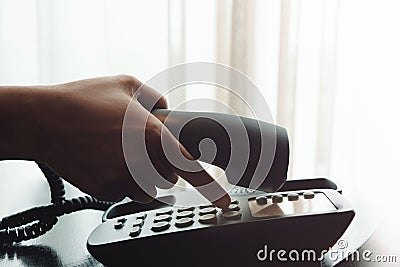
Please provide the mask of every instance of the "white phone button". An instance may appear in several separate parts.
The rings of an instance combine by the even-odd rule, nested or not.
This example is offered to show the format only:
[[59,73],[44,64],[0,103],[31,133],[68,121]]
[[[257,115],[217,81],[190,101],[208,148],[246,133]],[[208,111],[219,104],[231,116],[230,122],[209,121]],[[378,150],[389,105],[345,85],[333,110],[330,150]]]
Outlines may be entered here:
[[131,237],[135,237],[139,235],[141,230],[140,227],[136,226],[132,228],[129,234]]
[[193,224],[194,222],[192,218],[185,217],[185,218],[178,219],[175,223],[175,226],[180,228],[185,227],[187,227]]
[[169,221],[173,218],[169,215],[165,214],[164,215],[160,215],[155,217],[154,220],[155,223],[163,221]]
[[180,212],[189,211],[193,211],[195,208],[191,206],[187,206],[189,207],[184,207],[178,208],[177,212],[180,213]]
[[212,214],[218,213],[217,212],[216,208],[212,207],[209,207],[207,208],[202,209],[199,211],[199,215]]
[[236,199],[232,199],[231,202],[231,204],[239,204],[239,201]]
[[173,212],[174,211],[170,208],[167,208],[159,210],[156,212],[156,216],[157,215],[172,214]]
[[114,224],[114,228],[118,230],[118,229],[122,229],[124,227],[124,223],[122,222],[118,222]]
[[177,219],[188,217],[194,217],[194,213],[191,211],[185,211],[178,213],[176,216]]
[[162,222],[158,222],[153,225],[151,229],[152,230],[156,232],[164,231],[165,230],[169,228],[170,226],[170,224],[169,223],[165,221],[160,221]]
[[206,214],[199,217],[199,222],[203,224],[212,224],[217,222],[217,218],[215,214]]
[[230,204],[226,210],[224,210],[224,212],[227,211],[239,211],[240,209],[240,207],[236,204]]

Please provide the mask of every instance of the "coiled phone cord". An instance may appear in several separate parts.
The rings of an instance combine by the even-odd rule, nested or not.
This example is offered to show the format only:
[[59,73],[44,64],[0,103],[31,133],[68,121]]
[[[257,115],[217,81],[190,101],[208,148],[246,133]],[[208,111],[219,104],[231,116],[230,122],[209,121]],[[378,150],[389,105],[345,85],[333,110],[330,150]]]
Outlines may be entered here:
[[36,238],[44,234],[51,229],[57,222],[59,217],[66,214],[85,209],[105,210],[114,203],[112,202],[102,201],[90,196],[82,196],[71,199],[65,199],[65,189],[62,179],[48,166],[42,163],[36,162],[46,178],[50,187],[51,199],[51,204],[39,207],[35,207],[25,211],[14,214],[4,218],[0,222],[0,245],[15,243]]

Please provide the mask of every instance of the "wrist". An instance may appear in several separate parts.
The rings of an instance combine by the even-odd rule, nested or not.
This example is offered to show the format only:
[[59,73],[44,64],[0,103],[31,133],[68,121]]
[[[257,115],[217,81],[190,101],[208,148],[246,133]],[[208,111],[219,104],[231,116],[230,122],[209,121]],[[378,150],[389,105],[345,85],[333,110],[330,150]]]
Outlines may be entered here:
[[24,86],[16,87],[0,87],[0,142],[1,146],[0,151],[0,159],[17,159],[42,160],[43,152],[42,148],[43,142],[43,134],[46,130],[42,120],[42,115],[46,110],[45,102],[51,91],[50,87],[42,86],[36,87]]

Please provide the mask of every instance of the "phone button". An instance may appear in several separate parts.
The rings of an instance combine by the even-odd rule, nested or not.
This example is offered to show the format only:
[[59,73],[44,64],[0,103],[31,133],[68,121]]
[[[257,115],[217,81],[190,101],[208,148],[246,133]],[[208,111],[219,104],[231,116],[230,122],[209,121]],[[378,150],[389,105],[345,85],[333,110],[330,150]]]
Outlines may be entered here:
[[178,219],[186,217],[194,217],[194,213],[191,211],[185,211],[178,213],[176,217]]
[[203,209],[213,207],[215,206],[212,204],[203,204],[205,205],[200,205],[200,209]]
[[283,196],[279,194],[275,194],[277,195],[273,195],[272,198],[272,202],[275,203],[279,203],[283,202]]
[[148,216],[146,215],[148,214],[144,213],[139,215],[135,218],[143,220]]
[[228,211],[224,213],[223,212],[223,217],[227,220],[237,220],[241,219],[242,215],[242,214],[237,211]]
[[203,224],[213,224],[217,222],[217,218],[215,214],[206,214],[199,217],[199,222]]
[[164,215],[160,215],[155,217],[154,220],[155,223],[163,221],[169,221],[173,218],[169,215],[165,214]]
[[141,230],[140,227],[136,226],[132,228],[129,234],[131,237],[135,237],[139,235]]
[[216,208],[212,207],[207,207],[209,208],[204,208],[199,211],[199,215],[212,214],[216,214],[217,212]]
[[231,204],[239,204],[239,201],[236,199],[232,199],[231,202]]
[[156,212],[156,216],[157,215],[172,214],[173,212],[174,211],[170,208],[167,208],[159,210]]
[[118,230],[118,229],[122,229],[124,227],[124,223],[122,222],[118,222],[114,224],[114,228]]
[[175,222],[175,226],[180,228],[185,227],[187,227],[193,224],[194,222],[192,218],[188,218],[186,217],[184,218],[179,219]]
[[299,198],[299,194],[295,193],[291,193],[287,195],[289,201],[297,201]]
[[160,221],[162,222],[158,222],[153,225],[151,229],[152,230],[155,232],[158,232],[163,231],[169,228],[170,226],[170,224],[169,223],[165,221]]
[[193,211],[195,208],[191,206],[187,206],[189,207],[184,207],[178,208],[177,212],[180,213],[180,212],[189,211]]
[[121,218],[116,221],[120,223],[124,223],[128,220],[125,218]]
[[264,205],[268,203],[268,198],[264,196],[259,196],[255,198],[257,204],[260,205]]
[[227,209],[223,210],[223,212],[232,211],[239,211],[240,209],[240,207],[236,204],[230,204]]

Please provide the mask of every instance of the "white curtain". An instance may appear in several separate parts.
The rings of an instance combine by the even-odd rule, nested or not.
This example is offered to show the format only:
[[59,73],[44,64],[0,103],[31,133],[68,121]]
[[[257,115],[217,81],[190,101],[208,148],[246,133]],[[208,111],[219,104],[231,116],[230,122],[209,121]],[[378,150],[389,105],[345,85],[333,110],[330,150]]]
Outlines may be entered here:
[[[400,133],[398,123],[400,87],[399,75],[400,39],[398,32],[400,5],[398,1],[281,0],[254,0],[186,1],[182,0],[156,1],[89,0],[85,1],[19,0],[0,0],[0,84],[43,84],[63,82],[88,77],[125,73],[133,75],[144,81],[169,66],[186,62],[201,61],[218,62],[237,68],[254,80],[266,98],[277,123],[287,127],[291,140],[290,178],[326,176],[338,182],[355,202],[377,204],[372,195],[383,190],[392,191],[400,185],[397,172],[399,140]],[[172,107],[185,100],[200,97],[215,97],[227,103],[234,101],[227,95],[206,89],[201,85],[187,87],[169,99]]]

